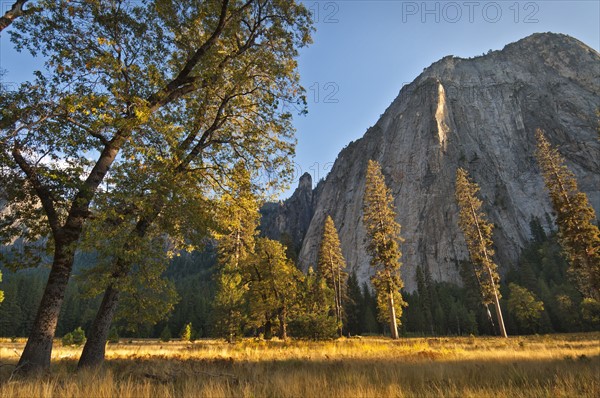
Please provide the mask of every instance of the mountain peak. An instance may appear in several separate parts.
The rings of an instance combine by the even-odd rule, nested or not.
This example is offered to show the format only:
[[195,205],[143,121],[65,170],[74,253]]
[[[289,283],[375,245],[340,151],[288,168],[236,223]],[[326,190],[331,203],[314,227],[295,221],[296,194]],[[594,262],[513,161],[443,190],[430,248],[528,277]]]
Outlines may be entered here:
[[312,190],[312,177],[310,173],[306,172],[300,177],[299,182],[298,189],[300,190],[304,190],[309,189],[307,190]]
[[294,237],[295,248],[300,247],[299,262],[304,270],[315,263],[325,217],[331,215],[338,229],[343,253],[351,270],[355,271],[361,282],[368,281],[372,271],[364,245],[365,231],[361,221],[366,164],[370,158],[380,162],[398,210],[397,220],[402,226],[403,279],[407,290],[414,290],[416,265],[427,266],[436,280],[460,283],[459,264],[468,258],[467,249],[458,225],[458,215],[454,195],[455,174],[458,167],[465,168],[480,187],[484,208],[494,225],[495,259],[503,273],[516,263],[518,254],[530,237],[529,222],[532,216],[545,220],[552,212],[548,196],[534,158],[536,128],[544,128],[550,141],[559,148],[568,165],[578,178],[580,189],[587,194],[593,207],[600,212],[600,175],[597,161],[600,157],[600,143],[597,139],[597,115],[600,56],[586,45],[566,35],[539,32],[489,54],[469,59],[446,57],[427,68],[415,81],[404,87],[376,124],[360,139],[342,150],[328,175],[310,195],[312,180],[308,174],[300,178],[299,189],[278,209],[270,230],[274,236],[285,235]]

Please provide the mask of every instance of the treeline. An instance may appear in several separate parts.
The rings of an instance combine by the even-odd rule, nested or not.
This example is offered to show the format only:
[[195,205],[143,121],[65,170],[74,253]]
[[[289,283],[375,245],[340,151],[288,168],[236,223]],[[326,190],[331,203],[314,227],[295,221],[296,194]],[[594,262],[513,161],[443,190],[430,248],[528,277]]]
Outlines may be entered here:
[[[325,338],[345,335],[386,332],[397,339],[398,332],[435,335],[491,334],[555,332],[591,330],[600,327],[598,229],[592,222],[594,214],[585,196],[577,191],[575,180],[556,150],[550,147],[539,130],[537,159],[541,165],[557,216],[557,231],[548,217],[549,235],[535,216],[530,223],[532,241],[524,248],[518,266],[509,270],[502,282],[493,259],[492,224],[488,222],[477,195],[479,188],[462,168],[457,171],[456,198],[460,211],[460,223],[471,259],[458,264],[463,281],[462,287],[433,280],[429,269],[416,266],[417,291],[405,293],[400,275],[400,231],[391,194],[377,162],[368,161],[362,219],[367,233],[366,247],[373,270],[370,286],[360,286],[355,275],[349,275],[334,222],[329,215],[325,220],[316,267],[303,274],[289,257],[287,248],[278,241],[259,236],[260,201],[250,173],[243,163],[236,164],[226,181],[227,190],[214,204],[213,225],[209,228],[212,239],[204,251],[174,259],[170,267],[153,267],[155,274],[134,263],[137,277],[118,287],[122,292],[112,334],[143,337],[172,336],[184,329],[196,337],[219,336],[231,341],[243,336]],[[10,336],[27,333],[31,326],[33,305],[41,295],[45,270],[19,272],[5,279],[6,301],[0,308],[2,320],[0,333]],[[64,334],[81,325],[94,329],[93,310],[98,304],[98,290],[90,281],[101,260],[82,255],[84,266],[66,290],[57,332]],[[152,265],[154,248],[143,261]],[[156,322],[170,315],[167,321]]]
[[[568,264],[557,241],[556,231],[545,232],[539,219],[533,218],[530,223],[532,239],[522,251],[517,265],[505,274],[501,288],[502,296],[501,305],[507,309],[505,318],[508,334],[515,334],[580,332],[600,329],[600,308],[589,300],[585,301],[568,275]],[[403,313],[400,331],[402,335],[492,335],[496,334],[482,305],[470,264],[459,263],[464,286],[434,281],[428,268],[416,267],[417,290],[411,293],[403,291],[402,295],[408,304]],[[215,327],[214,299],[216,288],[217,260],[215,247],[209,246],[204,251],[181,255],[173,259],[165,274],[175,284],[179,300],[167,320],[151,324],[128,325],[125,319],[119,319],[114,326],[121,338],[159,338],[167,328],[171,336],[177,337],[188,322],[193,326],[193,338],[218,337],[219,333]],[[17,272],[3,271],[4,277],[0,289],[5,291],[5,300],[0,306],[0,337],[26,336],[32,323],[38,301],[41,296],[48,273],[47,269],[30,269]],[[347,282],[347,301],[344,306],[345,320],[344,335],[363,335],[388,333],[387,327],[377,320],[376,298],[367,283],[359,284],[356,274],[350,273]],[[63,336],[80,326],[88,331],[100,299],[86,297],[76,278],[69,285],[57,329],[57,336]],[[312,337],[310,328],[301,329],[301,323],[291,319],[290,334]],[[530,304],[535,302],[542,303],[541,307]],[[528,305],[519,307],[518,302]],[[330,336],[336,334],[330,330]]]
[[[502,308],[506,309],[505,314],[505,324],[508,334],[556,333],[590,331],[600,329],[600,307],[594,300],[584,299],[568,272],[568,263],[558,242],[557,232],[553,229],[546,233],[539,219],[534,217],[530,222],[532,239],[521,252],[518,263],[515,267],[511,267],[505,275],[500,286]],[[476,279],[468,262],[462,262],[458,264],[463,282],[463,287],[450,283],[433,281],[430,271],[426,268],[416,267],[417,288],[415,292],[405,294],[405,299],[408,303],[403,321],[403,331],[408,334],[427,335],[476,335],[481,334],[492,335],[496,334],[494,325],[490,321],[486,308],[482,306]],[[553,224],[548,219],[548,227]]]

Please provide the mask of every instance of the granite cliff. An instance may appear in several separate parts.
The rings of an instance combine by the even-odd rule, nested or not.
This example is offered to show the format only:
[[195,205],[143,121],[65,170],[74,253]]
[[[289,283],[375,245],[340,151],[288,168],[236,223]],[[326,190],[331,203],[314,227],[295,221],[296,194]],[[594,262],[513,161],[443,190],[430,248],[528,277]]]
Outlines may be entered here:
[[310,176],[304,176],[297,191],[287,201],[277,204],[267,204],[263,210],[262,232],[274,238],[289,237],[299,252],[299,265],[304,269],[315,263],[325,217],[331,215],[339,231],[343,253],[350,268],[364,281],[370,277],[369,258],[365,251],[365,233],[362,222],[362,208],[366,166],[370,158],[379,161],[395,199],[399,221],[402,227],[403,276],[407,290],[414,290],[416,265],[428,266],[436,280],[459,282],[458,262],[468,257],[465,243],[458,226],[458,210],[454,200],[454,180],[457,167],[465,167],[480,186],[485,210],[495,226],[496,261],[502,271],[515,264],[520,250],[530,237],[529,224],[532,215],[545,220],[545,214],[553,214],[534,156],[536,128],[542,128],[552,143],[557,146],[578,179],[580,189],[587,194],[597,214],[600,210],[600,147],[597,110],[600,106],[600,54],[571,36],[545,33],[532,35],[486,55],[469,59],[448,56],[430,66],[410,84],[406,85],[374,126],[368,129],[362,138],[350,144],[340,152],[328,176],[312,191]]

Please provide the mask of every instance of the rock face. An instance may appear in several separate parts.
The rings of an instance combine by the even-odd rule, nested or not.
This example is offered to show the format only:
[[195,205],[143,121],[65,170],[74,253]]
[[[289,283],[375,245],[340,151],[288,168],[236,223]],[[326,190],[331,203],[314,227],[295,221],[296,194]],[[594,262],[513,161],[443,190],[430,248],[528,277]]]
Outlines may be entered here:
[[305,173],[299,180],[299,185],[290,198],[283,202],[275,203],[266,203],[261,209],[261,234],[269,238],[282,241],[291,251],[296,257],[301,249],[304,238],[312,220],[314,212],[312,181],[312,177],[309,173]]
[[368,280],[372,272],[365,248],[365,232],[362,222],[362,207],[366,168],[369,158],[380,162],[388,185],[392,190],[404,241],[402,245],[402,274],[407,290],[415,290],[415,269],[417,265],[428,266],[435,279],[460,283],[458,261],[468,258],[466,245],[458,226],[458,209],[454,199],[454,181],[457,168],[463,166],[480,186],[484,209],[495,226],[496,261],[502,271],[515,264],[520,250],[530,237],[529,224],[531,215],[546,219],[545,214],[552,214],[550,202],[534,157],[536,128],[542,128],[553,145],[557,145],[569,168],[576,174],[580,189],[586,193],[597,214],[600,209],[600,148],[597,111],[600,106],[600,54],[570,36],[547,33],[533,35],[484,56],[468,59],[448,56],[430,66],[414,82],[404,87],[376,124],[367,130],[364,136],[341,151],[327,178],[311,193],[305,180],[290,199],[281,204],[276,216],[263,218],[263,228],[275,237],[277,231],[287,233],[302,244],[299,257],[301,269],[315,264],[325,216],[331,215],[338,229],[344,256],[361,281]]

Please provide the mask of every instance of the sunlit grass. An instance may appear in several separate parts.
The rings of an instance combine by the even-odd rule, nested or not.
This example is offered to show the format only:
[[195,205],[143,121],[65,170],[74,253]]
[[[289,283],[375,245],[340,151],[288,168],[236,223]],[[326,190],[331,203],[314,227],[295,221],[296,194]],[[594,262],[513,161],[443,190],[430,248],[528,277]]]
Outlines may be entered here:
[[214,340],[203,340],[192,343],[145,341],[124,342],[108,346],[106,365],[100,370],[75,373],[76,363],[81,349],[62,347],[57,341],[51,373],[30,380],[10,379],[11,375],[25,341],[0,340],[0,363],[10,365],[0,367],[0,397],[47,397],[56,396],[79,397],[221,397],[225,396],[262,397],[362,397],[397,396],[502,397],[600,397],[600,333],[589,334],[494,338],[408,338],[397,341],[381,338],[345,339],[321,342],[303,341],[267,341],[248,339],[232,344]]

